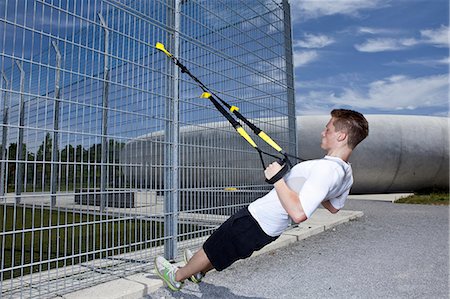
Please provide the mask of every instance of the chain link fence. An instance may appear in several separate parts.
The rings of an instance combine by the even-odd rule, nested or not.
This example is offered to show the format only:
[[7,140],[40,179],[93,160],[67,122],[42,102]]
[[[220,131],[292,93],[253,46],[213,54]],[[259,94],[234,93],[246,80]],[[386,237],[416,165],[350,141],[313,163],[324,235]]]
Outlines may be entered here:
[[0,165],[0,282],[1,298],[33,298],[52,297],[138,272],[148,271],[155,256],[160,253],[175,261],[183,248],[198,247],[211,232],[231,214],[267,191],[258,155],[230,126],[207,100],[200,97],[202,90],[163,54],[154,48],[156,42],[161,42],[203,82],[277,140],[288,151],[295,154],[295,118],[289,5],[286,0],[235,0],[231,1],[151,0],[0,0],[0,108],[2,112],[2,133]]

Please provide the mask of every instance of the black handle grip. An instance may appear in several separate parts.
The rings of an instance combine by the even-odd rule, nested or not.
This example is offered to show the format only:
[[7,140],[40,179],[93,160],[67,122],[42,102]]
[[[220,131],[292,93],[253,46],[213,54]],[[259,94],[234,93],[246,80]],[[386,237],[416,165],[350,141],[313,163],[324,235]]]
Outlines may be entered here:
[[290,163],[288,163],[284,160],[282,160],[280,164],[283,163],[282,165],[283,165],[279,172],[269,179],[266,179],[265,181],[270,184],[274,184],[275,183],[282,178],[287,174],[290,168]]

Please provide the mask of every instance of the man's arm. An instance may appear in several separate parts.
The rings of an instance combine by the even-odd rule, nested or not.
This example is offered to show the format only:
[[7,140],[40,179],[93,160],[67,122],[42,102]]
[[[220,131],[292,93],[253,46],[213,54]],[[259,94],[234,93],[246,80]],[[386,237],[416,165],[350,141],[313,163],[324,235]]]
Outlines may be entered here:
[[[281,203],[283,207],[291,218],[295,223],[299,223],[305,221],[307,218],[306,214],[305,214],[299,198],[299,195],[288,187],[284,179],[281,179],[275,183],[274,186]],[[266,179],[270,179],[281,169],[281,167],[276,161],[268,166],[265,172]]]
[[332,213],[333,214],[337,213],[340,210],[338,209],[337,209],[331,204],[329,200],[322,202],[322,206]]

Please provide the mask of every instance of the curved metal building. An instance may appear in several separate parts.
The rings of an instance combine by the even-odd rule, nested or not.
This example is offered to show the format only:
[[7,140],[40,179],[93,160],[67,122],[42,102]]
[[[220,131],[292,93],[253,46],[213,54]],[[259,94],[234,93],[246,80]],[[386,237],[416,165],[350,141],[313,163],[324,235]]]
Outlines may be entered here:
[[[370,128],[369,137],[358,146],[351,157],[355,181],[351,193],[373,193],[404,192],[433,187],[449,188],[449,131],[448,118],[423,116],[381,115],[367,115]],[[195,166],[196,171],[182,172],[180,179],[184,188],[215,186],[230,186],[243,187],[264,182],[263,178],[250,175],[248,171],[260,167],[259,160],[250,148],[248,152],[244,151],[239,153],[237,158],[231,159],[227,156],[219,157],[215,155],[199,155],[186,149],[180,151],[180,162],[188,157]],[[329,118],[326,114],[318,116],[297,116],[298,155],[305,159],[321,158],[324,154],[320,147],[321,133]],[[162,160],[163,152],[158,144],[163,144],[164,132],[154,132],[125,144],[122,155],[125,164],[139,164],[142,160],[153,166],[155,161]],[[214,139],[216,148],[225,147],[235,144],[237,148],[241,148],[243,142],[236,134],[230,135],[231,129],[226,121],[206,124],[207,130],[200,130],[194,126],[180,128],[180,137],[184,140],[196,140],[206,142],[210,139]],[[125,168],[126,176],[135,181],[137,180],[151,188],[161,187],[162,181],[156,179],[163,177],[159,167],[147,167],[147,171],[134,169],[134,174]],[[276,139],[278,135],[283,133],[272,129],[279,127],[275,124],[286,121],[280,118],[265,119],[262,123],[270,123],[272,130],[267,132]],[[228,165],[239,162],[240,171],[220,174],[223,169],[219,165]],[[200,167],[208,163],[215,163],[216,167]],[[197,157],[193,162],[192,157]]]
[[[449,188],[449,127],[448,118],[442,117],[420,116],[386,115],[366,115],[369,122],[369,136],[355,150],[350,159],[353,167],[355,181],[351,193],[376,193],[405,192],[434,187]],[[329,116],[303,116],[297,118],[298,128],[299,155],[308,158],[320,157],[320,133]]]

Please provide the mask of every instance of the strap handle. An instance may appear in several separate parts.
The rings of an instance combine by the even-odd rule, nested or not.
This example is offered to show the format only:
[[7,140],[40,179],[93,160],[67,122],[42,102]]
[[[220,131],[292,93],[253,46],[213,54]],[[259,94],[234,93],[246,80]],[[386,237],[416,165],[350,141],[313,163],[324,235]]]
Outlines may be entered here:
[[277,172],[274,176],[269,179],[266,179],[265,181],[270,184],[274,184],[275,183],[284,177],[289,171],[292,166],[289,160],[286,156],[285,158],[279,161],[278,162],[282,167],[279,172]]

